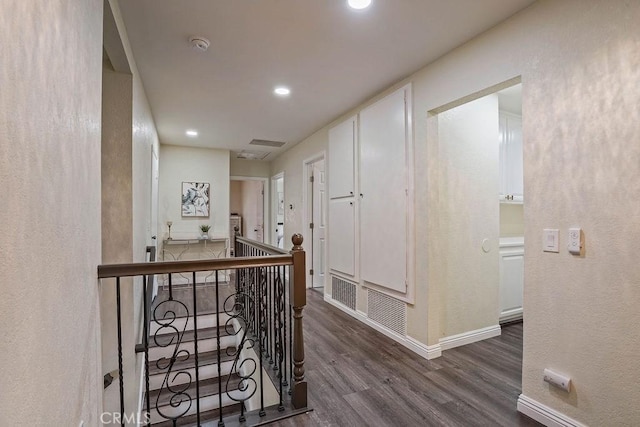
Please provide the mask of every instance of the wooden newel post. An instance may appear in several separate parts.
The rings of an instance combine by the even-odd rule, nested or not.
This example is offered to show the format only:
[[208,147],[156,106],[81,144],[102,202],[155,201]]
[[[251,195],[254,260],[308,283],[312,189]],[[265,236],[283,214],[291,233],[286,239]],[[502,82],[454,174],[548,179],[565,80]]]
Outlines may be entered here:
[[293,380],[292,403],[295,409],[307,407],[307,384],[304,380],[305,369],[304,368],[304,349],[302,313],[303,309],[306,304],[306,276],[305,253],[302,246],[303,238],[302,234],[293,234],[292,239],[293,247],[291,253],[293,257],[293,279],[290,290],[291,303],[293,307]]

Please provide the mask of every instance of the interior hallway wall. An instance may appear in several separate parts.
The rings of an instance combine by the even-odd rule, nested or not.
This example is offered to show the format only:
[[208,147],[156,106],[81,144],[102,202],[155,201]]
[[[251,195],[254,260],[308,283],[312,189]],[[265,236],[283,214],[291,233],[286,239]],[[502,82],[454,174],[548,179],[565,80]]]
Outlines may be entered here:
[[102,0],[79,0],[36,2],[15,0],[2,0],[0,19],[0,56],[2,63],[0,70],[0,186],[3,206],[0,210],[0,233],[3,242],[0,263],[3,296],[0,300],[2,347],[0,354],[0,376],[2,383],[0,402],[0,425],[39,425],[78,426],[82,420],[88,426],[100,425],[102,385],[100,342],[99,285],[95,275],[101,259],[101,146]]
[[[162,144],[160,151],[159,218],[162,239],[167,237],[166,221],[172,221],[171,234],[173,238],[196,238],[201,234],[200,225],[207,224],[211,226],[209,237],[229,237],[229,208],[230,198],[229,151],[225,150],[174,146]],[[182,182],[201,182],[210,184],[210,214],[209,218],[199,217],[182,217],[181,206]]]
[[[406,83],[413,82],[416,206],[416,304],[408,307],[408,335],[424,344],[437,347],[441,333],[439,306],[441,295],[440,271],[432,256],[443,242],[430,238],[438,233],[438,183],[441,178],[437,137],[429,112],[519,76],[523,84],[525,219],[525,277],[524,310],[527,314],[524,349],[523,395],[589,425],[632,424],[640,418],[640,358],[640,334],[629,334],[628,325],[640,324],[636,301],[640,301],[640,272],[634,257],[640,250],[640,214],[636,206],[640,196],[640,143],[640,131],[632,117],[640,115],[640,36],[636,23],[640,21],[640,3],[620,0],[541,0],[335,120],[274,160],[271,174],[286,171],[286,235],[302,228],[302,212],[298,207],[302,197],[302,159],[326,149],[328,128]],[[561,248],[565,242],[568,227],[582,226],[586,236],[586,255],[577,258],[564,251],[558,254],[542,253],[540,243],[542,228],[561,228]],[[576,388],[568,395],[557,392],[541,380],[544,367],[552,367],[571,376]]]

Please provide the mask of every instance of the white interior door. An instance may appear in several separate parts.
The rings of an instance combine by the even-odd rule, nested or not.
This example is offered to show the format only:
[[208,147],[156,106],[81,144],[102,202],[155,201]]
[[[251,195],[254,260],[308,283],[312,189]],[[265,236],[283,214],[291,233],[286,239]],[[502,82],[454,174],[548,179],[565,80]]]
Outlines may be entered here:
[[323,287],[324,283],[326,266],[325,254],[326,206],[325,177],[325,159],[312,163],[312,212],[313,222],[312,234],[313,246],[312,250],[313,264],[312,268],[313,272],[312,281],[313,287]]
[[280,174],[272,177],[272,214],[271,218],[273,219],[272,230],[274,233],[272,235],[272,244],[280,249],[284,248],[284,174]]
[[255,196],[256,198],[256,207],[255,211],[256,213],[254,233],[255,237],[254,236],[255,240],[262,242],[264,241],[264,182],[260,181],[256,188]]

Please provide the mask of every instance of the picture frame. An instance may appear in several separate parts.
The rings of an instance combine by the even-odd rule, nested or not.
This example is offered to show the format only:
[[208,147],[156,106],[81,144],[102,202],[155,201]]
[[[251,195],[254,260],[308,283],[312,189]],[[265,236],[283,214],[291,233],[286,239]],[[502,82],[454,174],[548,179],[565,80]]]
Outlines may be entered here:
[[193,217],[208,218],[210,215],[210,183],[188,181],[190,182],[182,182],[182,192],[181,205],[182,217]]

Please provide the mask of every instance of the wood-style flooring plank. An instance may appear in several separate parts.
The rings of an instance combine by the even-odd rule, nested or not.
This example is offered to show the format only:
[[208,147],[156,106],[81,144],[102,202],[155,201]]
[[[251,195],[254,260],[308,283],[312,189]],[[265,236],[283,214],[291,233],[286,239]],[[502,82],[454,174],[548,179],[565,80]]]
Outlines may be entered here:
[[309,290],[304,316],[305,366],[311,412],[271,424],[278,427],[353,426],[436,426],[440,427],[471,426],[539,426],[540,424],[518,413],[516,403],[521,387],[522,341],[522,324],[514,324],[504,327],[501,336],[444,352],[442,357],[428,361],[323,301],[322,294]]

